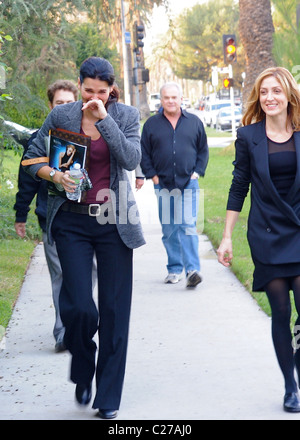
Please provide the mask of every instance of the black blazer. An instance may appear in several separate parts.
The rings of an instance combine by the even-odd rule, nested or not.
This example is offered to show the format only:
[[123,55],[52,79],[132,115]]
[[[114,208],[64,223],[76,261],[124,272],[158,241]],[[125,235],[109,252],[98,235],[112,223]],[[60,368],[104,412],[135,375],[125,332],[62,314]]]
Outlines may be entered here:
[[295,180],[289,191],[286,200],[282,199],[276,189],[270,176],[268,154],[268,145],[264,121],[237,129],[236,154],[234,165],[233,178],[228,200],[227,209],[240,212],[251,183],[251,203],[248,221],[248,229],[247,236],[253,259],[265,264],[280,264],[300,262],[300,132],[294,132],[297,163],[297,170]]

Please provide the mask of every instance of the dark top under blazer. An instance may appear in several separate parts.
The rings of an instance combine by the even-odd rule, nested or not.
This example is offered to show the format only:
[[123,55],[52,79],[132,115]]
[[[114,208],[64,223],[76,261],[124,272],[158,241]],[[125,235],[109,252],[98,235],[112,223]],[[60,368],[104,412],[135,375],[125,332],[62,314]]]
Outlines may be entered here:
[[251,183],[251,205],[248,220],[248,230],[247,235],[253,259],[264,264],[282,264],[300,262],[300,132],[294,132],[294,137],[297,162],[297,170],[294,182],[289,191],[285,200],[281,198],[272,181],[269,170],[268,144],[264,120],[238,129],[236,143],[236,155],[234,163],[233,179],[229,194],[227,209],[240,212]]

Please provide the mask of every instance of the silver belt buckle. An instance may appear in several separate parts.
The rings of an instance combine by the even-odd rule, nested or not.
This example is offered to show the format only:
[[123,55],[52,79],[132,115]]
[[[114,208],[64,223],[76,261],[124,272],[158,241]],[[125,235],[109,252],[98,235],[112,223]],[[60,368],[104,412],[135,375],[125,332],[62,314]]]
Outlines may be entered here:
[[[100,215],[101,211],[101,205],[99,204],[90,204],[89,207],[88,212],[89,216],[91,216],[95,217]],[[90,209],[94,207],[97,207],[96,213],[93,213]]]

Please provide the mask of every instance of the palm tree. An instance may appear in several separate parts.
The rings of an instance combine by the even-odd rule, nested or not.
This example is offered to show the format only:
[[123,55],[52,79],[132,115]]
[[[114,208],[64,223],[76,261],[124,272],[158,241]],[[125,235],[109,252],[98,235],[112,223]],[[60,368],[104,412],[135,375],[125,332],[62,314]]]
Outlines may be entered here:
[[253,86],[255,80],[259,73],[269,67],[275,66],[275,62],[272,55],[273,39],[274,28],[272,18],[270,0],[239,0],[240,14],[239,28],[240,38],[245,51],[246,65],[246,76],[245,85],[243,93],[243,103],[245,104],[248,96]]

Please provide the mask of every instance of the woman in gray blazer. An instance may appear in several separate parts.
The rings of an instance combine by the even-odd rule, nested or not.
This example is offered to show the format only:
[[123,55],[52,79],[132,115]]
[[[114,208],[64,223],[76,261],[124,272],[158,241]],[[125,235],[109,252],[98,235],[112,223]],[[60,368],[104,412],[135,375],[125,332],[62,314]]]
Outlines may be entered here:
[[[75,395],[78,402],[85,405],[91,401],[93,376],[96,372],[96,393],[92,407],[98,410],[98,415],[103,418],[115,418],[120,404],[125,368],[132,287],[132,251],[145,243],[142,232],[138,213],[126,170],[135,170],[141,159],[139,114],[136,108],[118,103],[118,91],[115,85],[113,68],[107,60],[95,56],[84,61],[80,69],[79,86],[83,100],[77,102],[56,107],[49,115],[25,156],[26,170],[36,179],[47,179],[50,183],[47,228],[50,242],[55,240],[63,272],[63,283],[60,295],[61,316],[66,329],[64,341],[72,355],[71,368],[71,379],[76,385]],[[69,171],[62,172],[51,168],[43,158],[46,154],[45,140],[50,129],[62,129],[91,136],[88,171],[93,187],[79,203],[66,199],[66,191],[73,192],[75,187]],[[93,301],[91,275],[94,252],[97,258],[98,274],[98,308]],[[96,344],[92,338],[98,329],[99,335],[98,359],[95,366]]]
[[300,295],[300,95],[298,87],[291,73],[282,67],[268,68],[258,76],[249,99],[247,109],[243,118],[244,127],[238,130],[236,144],[236,157],[234,163],[233,179],[229,194],[225,226],[223,236],[218,252],[219,261],[228,267],[233,257],[231,235],[251,183],[251,206],[248,219],[248,240],[255,268],[254,272],[253,291],[266,291],[272,311],[272,335],[277,358],[285,380],[284,410],[291,412],[300,412],[300,399],[294,373],[295,366],[300,375],[300,351],[297,343],[293,349],[290,327],[291,309],[289,290],[293,291],[298,317],[295,324],[295,332],[299,331]]

